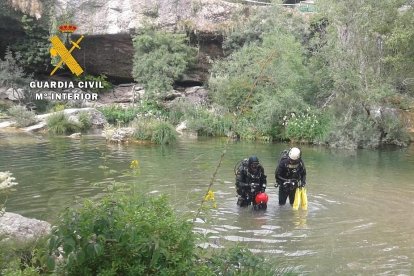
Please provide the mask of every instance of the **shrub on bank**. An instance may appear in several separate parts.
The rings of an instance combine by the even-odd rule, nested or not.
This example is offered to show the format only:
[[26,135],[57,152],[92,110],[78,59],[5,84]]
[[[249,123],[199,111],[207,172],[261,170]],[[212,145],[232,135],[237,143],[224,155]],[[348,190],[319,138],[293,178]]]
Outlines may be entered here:
[[230,132],[232,124],[232,119],[230,114],[224,115],[223,116],[211,113],[207,110],[202,108],[194,109],[194,110],[191,114],[187,116],[188,118],[188,126],[190,130],[196,131],[198,135],[205,136],[226,136]]
[[78,115],[79,124],[80,128],[81,131],[84,132],[88,130],[92,127],[91,117],[92,117],[90,113],[86,112],[80,112]]
[[27,110],[24,106],[18,105],[8,108],[8,112],[11,117],[16,121],[16,126],[21,127],[26,127],[32,125],[37,122],[36,118],[36,114],[32,111]]
[[173,126],[167,122],[162,121],[157,123],[154,127],[151,139],[151,141],[157,144],[169,144],[175,142],[177,138],[177,135],[175,130]]
[[69,134],[76,132],[80,132],[81,128],[80,124],[79,124],[69,121],[68,117],[62,112],[57,112],[57,113],[50,115],[47,119],[47,125],[49,133],[56,135],[60,135]]
[[197,271],[202,273],[196,273],[199,275],[260,275],[266,276],[281,275],[296,275],[287,270],[276,269],[274,265],[267,261],[260,255],[254,254],[246,248],[238,246],[223,250],[221,250],[211,257],[204,260],[204,265],[197,268]]
[[309,113],[302,113],[304,114],[295,115],[291,116],[287,121],[286,130],[286,138],[297,141],[308,142],[322,141],[325,135],[328,130],[329,121],[326,115],[324,117],[323,115],[319,116],[315,114]]
[[344,118],[341,120],[336,120],[327,138],[327,143],[332,147],[355,149],[358,148],[377,148],[384,145],[388,145],[407,146],[410,139],[405,127],[403,123],[397,118],[391,115],[384,115],[375,119],[364,114],[357,114],[356,111],[352,118]]
[[[44,238],[27,243],[23,242],[8,241],[10,240],[0,242],[0,275],[13,276],[31,276],[44,275],[48,274],[47,263],[48,256],[47,247],[47,240]],[[1,236],[0,240],[2,240]]]
[[156,122],[156,120],[152,119],[143,119],[141,120],[135,120],[132,122],[132,126],[135,130],[134,131],[133,137],[137,140],[143,140],[141,141],[147,140],[151,140],[152,134],[153,126]]
[[197,52],[195,48],[189,45],[186,34],[172,33],[155,30],[154,28],[146,28],[139,30],[138,34],[133,37],[134,53],[132,75],[137,82],[143,84],[146,91],[150,95],[154,93],[160,93],[170,91],[173,87],[174,81],[179,79],[190,66],[194,63]]
[[159,144],[170,144],[175,142],[177,138],[177,134],[174,128],[170,123],[152,118],[148,118],[146,119],[142,118],[133,122],[132,125],[135,129],[135,130],[133,135],[135,139],[140,140],[148,140],[154,143]]
[[5,112],[10,108],[12,107],[12,103],[4,100],[0,100],[0,112],[4,111]]
[[110,105],[112,106],[108,106],[101,108],[97,109],[102,112],[108,122],[108,123],[115,124],[119,122],[125,124],[126,124],[134,120],[139,112],[139,110],[135,108],[123,108],[119,106],[115,105]]
[[124,197],[115,197],[108,196],[98,202],[87,201],[78,209],[71,208],[64,213],[57,227],[50,238],[51,255],[57,255],[63,258],[62,263],[58,269],[71,275],[184,275],[191,270],[194,254],[195,240],[191,224],[181,217],[177,217],[164,198]]

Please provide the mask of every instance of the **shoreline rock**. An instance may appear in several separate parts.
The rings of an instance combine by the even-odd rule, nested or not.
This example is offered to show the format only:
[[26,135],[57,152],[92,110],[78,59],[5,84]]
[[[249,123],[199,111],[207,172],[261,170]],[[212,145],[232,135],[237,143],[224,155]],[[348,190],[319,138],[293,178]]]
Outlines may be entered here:
[[6,212],[2,215],[0,215],[0,241],[8,241],[29,242],[41,237],[49,234],[51,230],[51,224],[45,221],[40,220],[31,218],[28,218],[18,214],[9,212]]

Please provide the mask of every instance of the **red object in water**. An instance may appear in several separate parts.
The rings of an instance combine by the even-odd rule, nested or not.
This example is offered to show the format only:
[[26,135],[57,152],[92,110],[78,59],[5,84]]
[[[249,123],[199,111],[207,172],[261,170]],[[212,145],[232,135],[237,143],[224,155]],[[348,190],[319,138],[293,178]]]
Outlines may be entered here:
[[255,200],[256,204],[260,204],[263,203],[267,204],[268,200],[268,195],[265,193],[258,193],[255,198]]

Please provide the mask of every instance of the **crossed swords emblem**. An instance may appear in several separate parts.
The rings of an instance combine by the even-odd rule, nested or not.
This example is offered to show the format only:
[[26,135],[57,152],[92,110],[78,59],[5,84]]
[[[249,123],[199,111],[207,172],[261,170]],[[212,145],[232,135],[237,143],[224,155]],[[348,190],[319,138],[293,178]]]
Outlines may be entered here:
[[76,48],[80,49],[79,45],[82,40],[85,36],[81,36],[76,42],[70,41],[72,47],[68,50],[64,44],[57,35],[51,37],[50,40],[52,44],[52,48],[50,50],[51,55],[54,57],[59,55],[61,59],[50,74],[51,76],[60,68],[62,64],[66,64],[70,71],[77,76],[83,73],[83,69],[81,67],[72,55],[73,50]]

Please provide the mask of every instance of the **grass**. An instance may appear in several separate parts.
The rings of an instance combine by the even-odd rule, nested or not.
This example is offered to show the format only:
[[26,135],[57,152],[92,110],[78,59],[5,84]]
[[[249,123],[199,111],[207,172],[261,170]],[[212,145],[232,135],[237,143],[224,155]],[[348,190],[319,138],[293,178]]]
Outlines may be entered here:
[[49,133],[56,135],[64,135],[73,133],[78,132],[82,129],[81,128],[80,124],[69,121],[68,117],[62,112],[57,112],[57,113],[50,115],[47,119],[47,125]]

